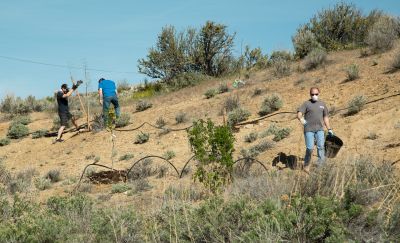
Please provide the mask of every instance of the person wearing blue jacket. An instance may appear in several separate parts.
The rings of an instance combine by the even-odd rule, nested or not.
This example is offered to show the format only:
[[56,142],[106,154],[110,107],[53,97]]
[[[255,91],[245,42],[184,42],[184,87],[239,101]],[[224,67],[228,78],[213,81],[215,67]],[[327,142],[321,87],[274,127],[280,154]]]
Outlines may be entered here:
[[107,124],[108,116],[108,112],[111,104],[113,104],[117,120],[120,116],[120,105],[119,107],[117,88],[115,82],[111,80],[103,79],[105,78],[100,78],[98,82],[98,88],[99,100],[100,104],[103,106],[103,117],[105,126]]

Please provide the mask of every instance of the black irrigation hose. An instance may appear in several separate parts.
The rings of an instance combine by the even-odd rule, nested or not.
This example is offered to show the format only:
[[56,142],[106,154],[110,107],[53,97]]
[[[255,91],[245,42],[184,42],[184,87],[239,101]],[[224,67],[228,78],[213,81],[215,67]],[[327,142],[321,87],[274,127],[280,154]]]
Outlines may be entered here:
[[248,157],[244,157],[246,158],[241,158],[235,161],[234,160],[234,164],[243,160],[252,160],[260,164],[265,170],[265,171],[269,171],[268,170],[264,164],[260,161],[254,158]]
[[122,131],[120,132],[129,131],[134,131],[139,129],[145,125],[147,124],[148,125],[154,128],[162,130],[175,131],[181,131],[186,130],[192,127],[194,125],[192,125],[188,127],[175,129],[171,128],[161,127],[153,125],[147,122],[142,123],[140,126],[134,128],[126,129],[115,129],[115,131]]
[[158,158],[167,162],[172,166],[177,174],[178,178],[180,174],[175,166],[168,160],[160,156],[152,155],[148,155],[150,156],[146,156],[140,159],[133,163],[133,164],[127,171],[125,178],[127,181],[129,174],[136,164],[137,164],[143,160],[147,158]]
[[185,164],[181,171],[180,176],[179,174],[179,178],[182,178],[183,174],[184,171],[189,162],[196,156],[194,154]]

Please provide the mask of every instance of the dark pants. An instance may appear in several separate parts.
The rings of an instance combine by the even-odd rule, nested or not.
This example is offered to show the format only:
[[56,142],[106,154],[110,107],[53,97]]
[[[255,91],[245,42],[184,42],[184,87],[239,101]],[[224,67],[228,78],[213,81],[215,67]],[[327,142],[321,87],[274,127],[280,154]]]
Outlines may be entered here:
[[120,108],[117,96],[111,96],[107,97],[103,97],[103,114],[104,122],[105,126],[107,124],[108,114],[109,109],[111,104],[113,104],[115,111],[116,118],[119,118],[120,116]]
[[72,114],[68,111],[64,112],[59,112],[60,124],[62,126],[68,126],[68,121],[71,120],[72,116]]

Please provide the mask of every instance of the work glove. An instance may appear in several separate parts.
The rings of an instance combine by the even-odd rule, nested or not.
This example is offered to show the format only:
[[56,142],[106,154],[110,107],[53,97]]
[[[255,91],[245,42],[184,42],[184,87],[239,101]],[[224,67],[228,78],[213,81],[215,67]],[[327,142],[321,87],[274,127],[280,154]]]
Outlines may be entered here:
[[304,118],[301,118],[300,121],[304,127],[307,123],[307,122]]
[[72,90],[75,90],[79,87],[75,84],[72,85]]
[[78,87],[84,82],[82,80],[78,80],[76,84],[77,88]]
[[332,129],[328,129],[328,136],[334,136],[334,133]]

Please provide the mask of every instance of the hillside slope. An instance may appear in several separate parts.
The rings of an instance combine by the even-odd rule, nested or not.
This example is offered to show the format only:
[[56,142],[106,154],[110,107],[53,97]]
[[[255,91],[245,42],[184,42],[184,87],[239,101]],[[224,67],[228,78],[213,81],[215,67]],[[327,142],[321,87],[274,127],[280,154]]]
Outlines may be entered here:
[[[134,112],[135,106],[123,107],[123,112],[131,113],[132,123],[128,128],[133,128],[145,122],[154,123],[161,116],[166,120],[168,127],[179,128],[190,126],[191,120],[209,118],[218,123],[222,123],[223,117],[219,114],[225,99],[230,96],[238,96],[242,106],[252,112],[250,119],[259,117],[257,113],[265,96],[277,92],[284,101],[281,111],[295,111],[298,106],[309,97],[307,92],[311,86],[318,86],[321,90],[321,99],[327,103],[330,108],[343,109],[355,95],[363,95],[372,100],[400,93],[400,72],[386,73],[396,51],[392,51],[385,54],[359,58],[359,50],[331,53],[328,57],[328,63],[323,67],[312,71],[300,72],[301,62],[293,63],[293,73],[287,78],[274,79],[269,69],[252,73],[243,88],[230,90],[230,92],[218,95],[210,99],[205,99],[203,95],[207,89],[218,86],[219,82],[227,82],[230,86],[233,79],[208,81],[196,86],[152,98],[153,108],[139,113]],[[12,172],[16,173],[28,168],[34,168],[42,176],[52,169],[60,169],[62,181],[55,184],[49,189],[39,192],[41,202],[53,195],[63,195],[72,190],[74,183],[64,183],[68,180],[75,181],[80,175],[84,167],[92,161],[85,158],[91,155],[99,156],[101,164],[111,166],[112,145],[110,133],[106,131],[96,133],[85,133],[72,137],[72,133],[64,135],[66,142],[52,145],[52,138],[42,138],[34,140],[30,138],[22,139],[0,149],[0,157],[5,157],[5,164]],[[380,161],[396,161],[400,157],[400,96],[367,105],[360,113],[352,116],[344,116],[345,111],[337,113],[331,117],[331,124],[336,134],[343,139],[344,145],[337,158],[330,163],[358,156],[368,156]],[[182,168],[186,160],[192,156],[185,131],[172,132],[159,136],[159,130],[145,125],[140,130],[129,132],[116,132],[116,142],[115,147],[118,154],[114,166],[118,169],[126,169],[135,161],[147,155],[162,155],[168,150],[175,151],[176,157],[171,160],[178,169]],[[242,126],[236,134],[235,158],[237,158],[241,149],[253,146],[244,142],[244,136],[252,132],[261,132],[268,128],[275,121],[279,127],[289,127],[293,130],[288,137],[276,143],[274,148],[265,152],[258,157],[268,169],[277,170],[272,165],[273,159],[281,152],[301,158],[304,156],[304,141],[301,127],[293,115],[279,115],[263,120],[256,124]],[[164,191],[170,185],[178,185],[192,183],[189,175],[178,181],[170,168],[167,177],[157,179],[155,175],[150,178],[152,189],[133,197],[122,194],[114,194],[110,200],[121,203],[135,202],[139,205],[148,205],[157,204],[157,198],[161,198]],[[52,119],[43,113],[36,113],[32,115],[34,122],[29,125],[31,131],[51,127]],[[361,78],[347,82],[344,68],[353,63],[358,64]],[[112,185],[94,185],[90,195],[97,196],[110,193]],[[141,131],[150,133],[150,141],[144,144],[134,144],[135,137]],[[183,124],[175,125],[175,115],[180,112],[186,112],[190,120]],[[0,137],[5,136],[9,123],[0,123]],[[134,154],[134,158],[128,161],[118,161],[119,157],[128,153]],[[264,91],[258,96],[253,96],[254,88],[260,88]],[[376,133],[377,139],[366,139],[368,135]],[[153,165],[164,165],[162,161],[154,160]],[[34,188],[31,193],[38,193]],[[379,64],[373,66],[374,60]]]

